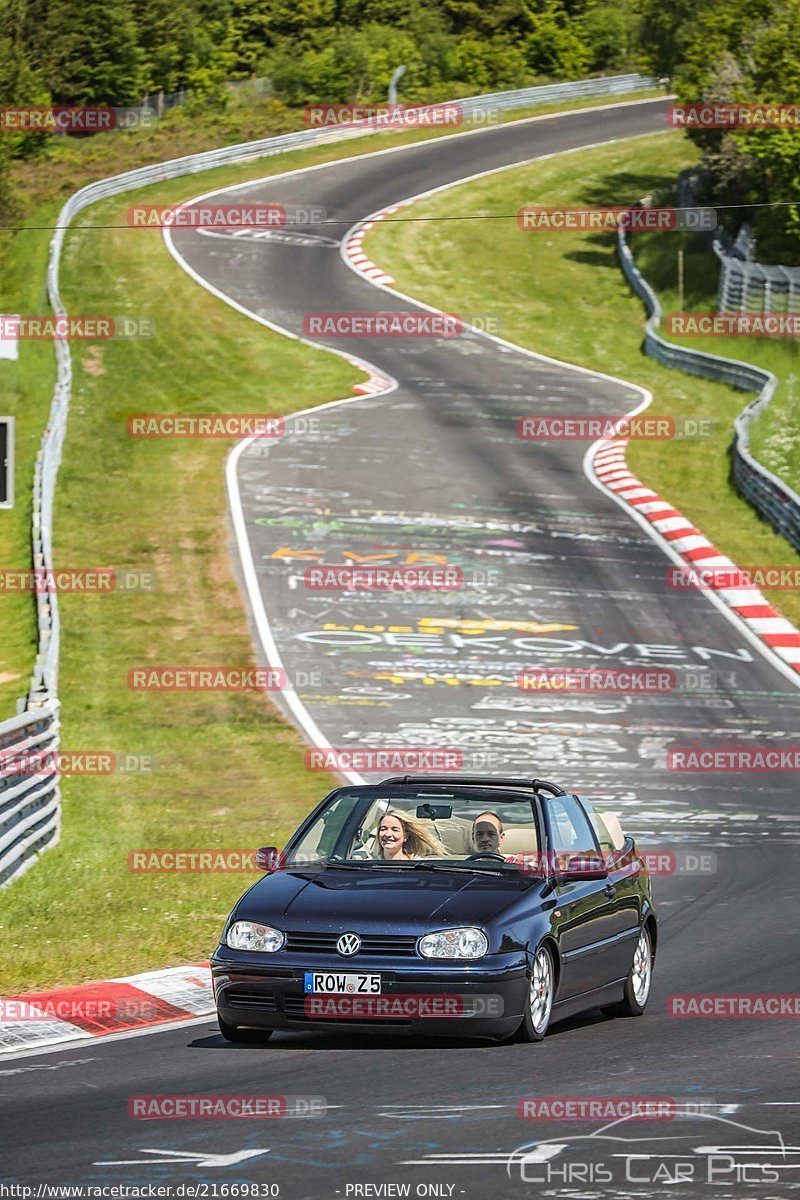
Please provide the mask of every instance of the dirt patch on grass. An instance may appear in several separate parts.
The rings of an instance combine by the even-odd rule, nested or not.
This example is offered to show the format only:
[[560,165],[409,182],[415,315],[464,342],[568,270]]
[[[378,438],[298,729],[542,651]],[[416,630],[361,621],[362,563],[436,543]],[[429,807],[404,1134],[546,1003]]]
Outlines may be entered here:
[[103,363],[102,348],[98,346],[91,346],[86,352],[81,360],[81,368],[88,374],[94,376],[99,376],[106,373],[106,368]]

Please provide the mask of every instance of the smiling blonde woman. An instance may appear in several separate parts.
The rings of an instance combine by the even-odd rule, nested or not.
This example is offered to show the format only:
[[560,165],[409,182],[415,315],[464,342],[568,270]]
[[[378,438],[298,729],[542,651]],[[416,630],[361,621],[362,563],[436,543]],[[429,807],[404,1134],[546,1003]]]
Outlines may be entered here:
[[377,838],[380,858],[387,860],[400,860],[418,858],[427,856],[448,857],[447,851],[441,841],[430,829],[428,825],[410,813],[396,810],[388,810],[383,816],[378,827]]

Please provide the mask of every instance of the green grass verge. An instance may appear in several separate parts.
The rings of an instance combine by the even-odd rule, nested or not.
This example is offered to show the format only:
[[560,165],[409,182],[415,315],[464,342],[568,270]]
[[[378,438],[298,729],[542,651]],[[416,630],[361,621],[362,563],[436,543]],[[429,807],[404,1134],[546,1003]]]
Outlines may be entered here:
[[[514,213],[525,204],[586,206],[628,204],[643,196],[670,190],[679,171],[695,162],[695,151],[680,133],[665,133],[611,146],[569,154],[458,186],[413,206],[413,221],[399,217],[379,224],[368,236],[369,255],[396,278],[398,289],[449,311],[491,316],[500,322],[504,338],[554,357],[621,377],[653,391],[653,415],[709,418],[717,424],[713,439],[693,442],[633,442],[628,455],[629,465],[647,484],[675,503],[720,549],[742,564],[774,563],[799,565],[800,558],[736,492],[731,482],[729,453],[733,420],[749,398],[746,393],[662,367],[642,353],[644,309],[620,272],[613,235],[583,232],[520,232],[515,218],[480,220]],[[677,311],[677,251],[682,246],[686,251],[687,308],[713,308],[707,289],[717,284],[698,239],[681,233],[637,234],[632,245],[646,276],[664,291],[664,311]],[[696,339],[693,343],[728,354],[754,361],[769,361],[775,370],[785,365],[786,348],[752,339]],[[768,598],[794,621],[800,621],[800,597],[793,593],[772,591]],[[446,220],[454,215],[476,219]]]
[[63,292],[70,311],[145,314],[156,319],[155,339],[74,345],[74,394],[59,484],[55,547],[56,563],[72,566],[110,565],[154,571],[156,591],[61,597],[63,747],[153,755],[157,765],[151,773],[65,777],[63,842],[4,893],[0,928],[10,947],[3,968],[3,991],[60,983],[206,957],[233,900],[249,878],[241,875],[136,875],[127,870],[127,853],[138,847],[245,848],[282,841],[330,782],[304,768],[301,738],[260,693],[136,693],[127,688],[127,671],[137,664],[250,664],[252,645],[230,561],[223,470],[229,442],[130,439],[125,415],[132,412],[283,412],[349,394],[360,374],[341,360],[270,332],[226,307],[177,269],[158,235],[119,229],[92,232],[92,225],[117,221],[129,200],[124,198],[92,208],[69,239]]
[[[138,199],[166,205],[206,190],[418,139],[393,133],[285,155],[165,183],[103,203],[82,214],[66,241],[61,291],[70,312],[146,315],[156,319],[154,340],[74,345],[74,391],[58,493],[55,545],[57,564],[72,566],[116,565],[155,571],[157,591],[93,597],[62,596],[62,689],[63,747],[154,755],[153,773],[64,778],[63,842],[2,894],[0,929],[7,942],[0,994],[201,959],[209,953],[232,902],[252,877],[237,875],[139,875],[126,868],[130,849],[156,847],[199,849],[280,844],[330,781],[304,769],[302,740],[262,695],[243,693],[136,694],[127,688],[127,669],[141,663],[251,663],[251,641],[230,562],[223,474],[227,443],[134,441],[125,434],[125,415],[137,411],[283,413],[348,394],[358,376],[343,360],[281,337],[239,315],[191,282],[168,257],[158,234],[99,225],[124,225],[126,207]],[[0,363],[0,411],[17,416],[17,508],[0,514],[0,564],[26,570],[29,565],[29,480],[49,405],[54,374],[52,346],[25,343],[18,363]],[[2,289],[2,312],[44,312],[42,285],[49,233],[32,226],[53,224],[60,204],[55,198],[29,216],[30,229],[12,239]],[[35,648],[35,625],[29,596],[2,596],[3,636],[0,654],[0,715],[12,715],[14,698],[24,694]]]
[[[53,344],[29,342],[22,346],[18,361],[0,360],[0,414],[15,418],[14,509],[0,511],[0,568],[27,569],[31,566],[31,493],[34,465],[46,420],[55,379]],[[0,596],[1,629],[0,644],[0,721],[14,714],[16,700],[26,696],[34,662],[38,635],[35,608],[30,594],[4,590]],[[0,276],[0,313],[36,313],[41,311],[43,274],[50,232],[39,229],[13,239],[6,260],[6,269]],[[58,204],[43,209],[41,223],[54,222]],[[31,263],[41,266],[41,270],[31,269]]]

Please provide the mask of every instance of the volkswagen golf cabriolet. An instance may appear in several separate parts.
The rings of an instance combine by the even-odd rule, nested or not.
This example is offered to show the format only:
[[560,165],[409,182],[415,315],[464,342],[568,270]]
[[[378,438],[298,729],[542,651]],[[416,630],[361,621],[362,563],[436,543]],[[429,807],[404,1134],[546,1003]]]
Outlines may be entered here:
[[553,1021],[595,1007],[626,1016],[641,1016],[648,1000],[658,937],[649,876],[632,838],[623,835],[617,815],[598,813],[588,800],[544,780],[428,775],[394,777],[377,784],[338,787],[306,818],[284,848],[266,847],[256,856],[265,874],[239,900],[227,920],[211,964],[220,1031],[230,1041],[246,1041],[278,1030],[373,1029],[430,1035],[540,1041]]

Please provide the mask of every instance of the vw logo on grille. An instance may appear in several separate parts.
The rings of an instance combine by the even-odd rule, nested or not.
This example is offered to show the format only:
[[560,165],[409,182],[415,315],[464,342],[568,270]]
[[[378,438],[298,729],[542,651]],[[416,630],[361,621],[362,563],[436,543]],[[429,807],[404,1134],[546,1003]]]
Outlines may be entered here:
[[357,934],[349,932],[340,936],[336,943],[336,948],[338,953],[343,956],[352,956],[358,953],[361,947],[361,939]]

